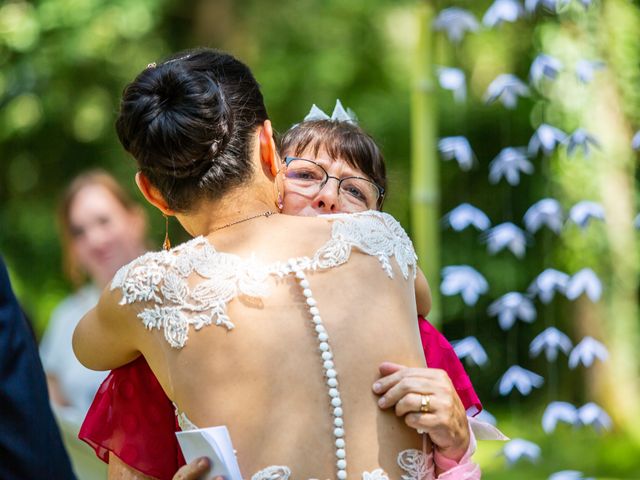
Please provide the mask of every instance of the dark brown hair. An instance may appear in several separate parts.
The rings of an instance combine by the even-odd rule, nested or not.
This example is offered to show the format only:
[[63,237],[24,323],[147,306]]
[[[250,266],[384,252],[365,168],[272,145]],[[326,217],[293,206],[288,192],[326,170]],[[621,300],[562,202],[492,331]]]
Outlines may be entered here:
[[248,67],[230,55],[210,49],[199,50],[179,53],[162,63],[150,66],[140,73],[134,81],[125,88],[116,125],[118,136],[125,149],[135,157],[142,173],[160,190],[171,209],[180,212],[187,211],[201,198],[217,199],[233,187],[243,184],[253,176],[253,164],[251,160],[252,138],[256,130],[268,117],[259,86]]
[[[315,156],[323,148],[330,157],[343,159],[352,167],[358,169],[386,191],[387,185],[386,170],[383,155],[373,138],[357,125],[342,121],[328,120],[315,120],[303,122],[292,127],[281,136],[280,143],[280,151],[282,155],[289,154],[297,156],[310,149]],[[379,202],[378,209],[382,208],[383,196]]]

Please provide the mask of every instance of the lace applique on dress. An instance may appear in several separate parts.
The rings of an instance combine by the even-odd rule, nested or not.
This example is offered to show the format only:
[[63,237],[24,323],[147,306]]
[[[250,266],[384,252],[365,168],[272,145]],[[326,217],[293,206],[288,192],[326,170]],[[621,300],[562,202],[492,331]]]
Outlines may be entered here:
[[[399,466],[407,473],[402,476],[402,480],[434,480],[433,464],[431,455],[425,455],[422,451],[410,449],[400,452],[397,460]],[[258,472],[251,477],[251,480],[288,480],[291,475],[291,471],[288,467],[280,466],[270,466]],[[362,480],[390,480],[390,477],[380,468],[370,472],[365,472],[361,475]]]
[[250,480],[288,480],[291,475],[291,471],[288,467],[280,466],[270,466],[265,469],[261,470],[252,476]]
[[433,462],[432,455],[428,455],[417,449],[411,449],[400,452],[397,458],[398,465],[407,473],[402,476],[402,480],[431,480],[433,478]]
[[[273,275],[282,277],[293,273],[292,264],[303,270],[320,270],[338,266],[348,261],[353,247],[377,258],[388,275],[392,277],[391,257],[395,258],[404,277],[408,279],[411,267],[415,278],[416,255],[410,240],[399,223],[388,214],[372,211],[356,214],[341,214],[324,216],[333,223],[331,237],[312,257],[302,257],[266,265],[253,258],[244,259],[236,255],[218,252],[201,236],[168,251],[152,252],[145,254],[119,270],[112,280],[111,290],[120,289],[122,293],[121,305],[145,302],[153,304],[137,314],[147,329],[163,329],[166,340],[173,348],[181,348],[186,344],[190,325],[197,330],[212,323],[230,330],[235,326],[226,313],[227,303],[239,295],[258,298],[269,295],[268,276]],[[205,279],[192,289],[188,284],[187,278],[194,273]]]
[[[244,259],[238,256],[215,251],[204,238],[198,237],[169,251],[147,253],[119,270],[112,281],[111,290],[118,288],[122,291],[121,305],[139,302],[153,302],[152,306],[137,314],[147,329],[163,329],[166,339],[173,348],[183,348],[188,338],[188,332],[190,324],[197,330],[213,323],[231,330],[235,326],[226,313],[226,304],[236,296],[263,297],[270,293],[267,281],[269,270],[254,258]],[[205,279],[192,289],[188,286],[187,279],[193,272]]]

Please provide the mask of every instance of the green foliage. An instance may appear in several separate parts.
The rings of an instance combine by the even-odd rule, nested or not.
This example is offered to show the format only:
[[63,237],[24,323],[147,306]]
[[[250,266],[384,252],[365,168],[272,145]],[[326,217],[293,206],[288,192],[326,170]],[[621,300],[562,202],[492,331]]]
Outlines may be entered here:
[[[17,292],[40,331],[56,303],[70,288],[62,277],[54,207],[63,188],[80,171],[99,165],[114,173],[133,192],[134,163],[121,150],[112,127],[121,89],[147,64],[177,50],[205,44],[231,51],[251,65],[262,86],[276,130],[283,131],[301,119],[314,102],[327,111],[338,97],[358,114],[362,125],[379,141],[387,158],[390,183],[385,209],[409,226],[410,82],[417,27],[413,18],[417,0],[311,0],[268,2],[257,0],[182,2],[175,0],[45,0],[30,2],[13,0],[0,5],[0,199],[0,249],[10,265]],[[599,180],[609,165],[599,156],[590,161],[558,154],[547,163],[535,160],[536,175],[525,178],[517,190],[502,183],[492,187],[487,180],[489,163],[504,146],[525,146],[535,127],[544,120],[571,131],[589,117],[600,89],[577,88],[570,70],[563,73],[552,88],[523,101],[514,112],[482,104],[482,94],[498,73],[513,73],[525,80],[533,57],[542,50],[557,56],[570,65],[579,57],[604,58],[612,67],[617,102],[631,127],[640,127],[638,76],[640,8],[635,2],[597,2],[587,17],[574,8],[560,18],[546,14],[468,36],[461,46],[454,47],[440,34],[435,34],[435,64],[464,68],[469,84],[468,103],[455,105],[449,92],[437,90],[439,136],[467,135],[478,157],[478,168],[464,175],[453,162],[441,163],[440,176],[442,214],[466,200],[486,211],[494,223],[510,220],[519,223],[528,206],[547,195],[558,197],[565,208],[586,197],[597,200],[603,187]],[[518,262],[509,252],[490,257],[474,232],[442,232],[441,265],[470,264],[486,275],[492,291],[470,310],[457,298],[444,298],[445,332],[453,339],[474,332],[486,347],[492,362],[486,370],[469,369],[483,399],[494,399],[494,385],[508,363],[518,362],[542,373],[546,364],[527,358],[528,342],[543,328],[541,324],[525,325],[506,335],[485,312],[490,301],[510,290],[524,291],[535,275],[551,264],[572,273],[584,266],[593,266],[606,282],[615,276],[609,242],[604,227],[594,224],[586,233],[570,228],[560,239],[545,233],[537,233],[525,259]],[[566,468],[581,469],[590,474],[628,475],[634,472],[624,456],[619,468],[606,458],[619,459],[619,451],[630,453],[624,437],[611,437],[611,443],[582,433],[570,438],[565,430],[556,442],[541,435],[527,438],[544,442],[545,472]],[[582,379],[561,367],[558,371],[557,391],[578,404],[587,398]],[[572,333],[575,323],[569,302],[557,302],[543,311],[545,317]],[[522,467],[517,474],[497,472],[488,458],[486,478],[541,478],[539,471]],[[150,210],[152,244],[161,245],[164,223],[158,214]],[[533,408],[514,429],[527,435],[529,422],[539,423],[539,412]],[[490,0],[456,2],[482,16]],[[598,29],[601,18],[622,28]],[[536,405],[547,400],[541,392],[531,398]],[[592,469],[568,461],[584,458]],[[438,279],[431,279],[433,289],[438,288]],[[509,423],[504,430],[515,437]],[[438,9],[452,3],[439,1]],[[602,52],[602,44],[614,46]]]

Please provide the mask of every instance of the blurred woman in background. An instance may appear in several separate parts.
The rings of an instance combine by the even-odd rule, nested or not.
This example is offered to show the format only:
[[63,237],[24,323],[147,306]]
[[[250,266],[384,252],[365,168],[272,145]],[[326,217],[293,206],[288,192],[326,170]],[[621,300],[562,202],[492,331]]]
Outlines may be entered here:
[[[71,341],[74,328],[82,316],[96,305],[101,291],[120,267],[145,252],[146,219],[144,210],[134,202],[116,180],[104,171],[92,170],[80,175],[73,180],[64,194],[59,209],[59,223],[63,253],[64,272],[77,290],[61,302],[54,311],[40,345],[40,353],[47,380],[50,397],[72,457],[76,457],[74,447],[79,450],[82,446],[76,438],[82,420],[100,384],[104,380],[106,373],[89,370],[79,363],[72,350]],[[76,464],[76,470],[83,469]],[[77,471],[81,478],[87,478]]]

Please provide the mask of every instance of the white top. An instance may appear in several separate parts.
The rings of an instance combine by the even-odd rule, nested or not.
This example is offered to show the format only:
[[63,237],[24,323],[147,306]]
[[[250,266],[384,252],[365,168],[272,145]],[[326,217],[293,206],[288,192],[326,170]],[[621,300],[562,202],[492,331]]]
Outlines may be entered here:
[[52,315],[47,328],[40,344],[40,354],[44,369],[47,374],[54,375],[58,380],[62,393],[71,405],[64,409],[66,413],[81,422],[93,400],[96,392],[108,373],[89,370],[78,361],[72,349],[72,338],[75,327],[81,318],[92,308],[97,304],[100,294],[96,286],[90,285],[81,289],[61,302]]
[[[147,328],[163,330],[166,341],[174,348],[185,348],[191,326],[196,331],[213,324],[231,330],[235,326],[227,314],[227,303],[240,294],[251,297],[264,297],[269,295],[269,278],[295,275],[309,308],[310,334],[317,337],[319,352],[333,418],[326,418],[332,426],[333,438],[325,439],[335,445],[336,463],[336,479],[343,480],[347,478],[347,454],[339,377],[330,342],[330,333],[325,329],[320,309],[306,277],[306,272],[336,267],[348,262],[353,248],[377,258],[387,275],[393,277],[391,259],[394,259],[405,279],[411,274],[415,279],[417,258],[410,239],[397,221],[385,213],[370,211],[357,214],[324,215],[332,224],[331,238],[311,256],[292,258],[285,261],[266,264],[258,261],[255,257],[243,258],[237,255],[219,252],[204,238],[198,237],[169,251],[150,252],[123,267],[112,280],[111,289],[119,289],[122,293],[121,305],[144,302],[147,306],[137,315]],[[425,480],[434,478],[432,456],[411,448],[398,453],[397,462],[405,473],[402,480]],[[293,472],[286,466],[270,466],[254,474],[252,480],[288,480]],[[387,474],[380,469],[361,473],[362,480],[388,480]],[[200,277],[194,287],[187,280],[193,273]]]

